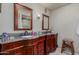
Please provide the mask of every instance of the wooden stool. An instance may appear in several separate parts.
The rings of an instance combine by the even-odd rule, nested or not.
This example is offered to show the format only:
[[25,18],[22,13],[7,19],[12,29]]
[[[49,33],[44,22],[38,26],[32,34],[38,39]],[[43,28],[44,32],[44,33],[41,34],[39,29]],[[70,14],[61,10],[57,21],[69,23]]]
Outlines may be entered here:
[[66,48],[70,51],[73,56],[74,54],[74,50],[73,41],[65,40],[63,40],[61,51],[61,53],[66,50]]

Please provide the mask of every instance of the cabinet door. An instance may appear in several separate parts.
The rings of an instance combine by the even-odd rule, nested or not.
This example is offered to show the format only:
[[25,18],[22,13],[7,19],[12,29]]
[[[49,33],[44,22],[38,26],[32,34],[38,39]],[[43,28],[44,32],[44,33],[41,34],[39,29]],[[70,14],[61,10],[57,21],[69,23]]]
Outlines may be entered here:
[[52,37],[51,42],[51,48],[52,50],[56,48],[56,37],[57,36],[53,35],[52,35],[51,39]]
[[37,49],[37,45],[35,45],[34,48],[34,55],[37,55],[38,54]]
[[50,39],[47,39],[46,42],[46,53],[47,55],[50,51]]
[[50,41],[51,45],[51,52],[55,47],[55,41],[53,37],[51,37],[51,43]]
[[23,54],[28,55],[33,55],[34,53],[33,46],[25,46],[24,51],[25,49],[25,53]]
[[42,42],[39,42],[37,47],[38,51],[38,55],[44,55],[44,41],[40,41]]

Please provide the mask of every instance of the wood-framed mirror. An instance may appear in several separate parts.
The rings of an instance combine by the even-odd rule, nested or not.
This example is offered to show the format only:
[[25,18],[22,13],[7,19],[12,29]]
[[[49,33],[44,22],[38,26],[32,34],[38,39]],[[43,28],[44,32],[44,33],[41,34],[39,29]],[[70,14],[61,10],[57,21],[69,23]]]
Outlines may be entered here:
[[16,3],[14,3],[14,30],[32,30],[32,9],[23,5]]
[[43,14],[42,18],[43,16],[42,23],[42,30],[49,30],[49,16]]

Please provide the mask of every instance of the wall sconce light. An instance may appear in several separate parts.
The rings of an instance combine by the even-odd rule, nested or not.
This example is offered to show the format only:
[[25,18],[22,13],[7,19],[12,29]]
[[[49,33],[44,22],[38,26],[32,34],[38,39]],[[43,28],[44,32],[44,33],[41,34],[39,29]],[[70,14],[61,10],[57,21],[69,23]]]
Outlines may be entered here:
[[40,19],[40,15],[38,13],[37,18],[38,19]]
[[36,18],[39,19],[40,19],[40,14],[38,13],[35,14],[37,15]]

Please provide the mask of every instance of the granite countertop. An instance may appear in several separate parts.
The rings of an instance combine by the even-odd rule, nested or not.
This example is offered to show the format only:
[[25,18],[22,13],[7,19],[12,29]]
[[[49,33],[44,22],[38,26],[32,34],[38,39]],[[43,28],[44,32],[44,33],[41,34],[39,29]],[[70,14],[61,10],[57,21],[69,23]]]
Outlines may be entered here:
[[17,38],[15,38],[9,39],[5,41],[4,42],[0,41],[0,44],[3,44],[13,42],[23,40],[30,40],[41,37],[42,36],[54,34],[56,33],[47,33],[49,34],[44,34],[37,36],[23,36],[20,38],[15,39]]

